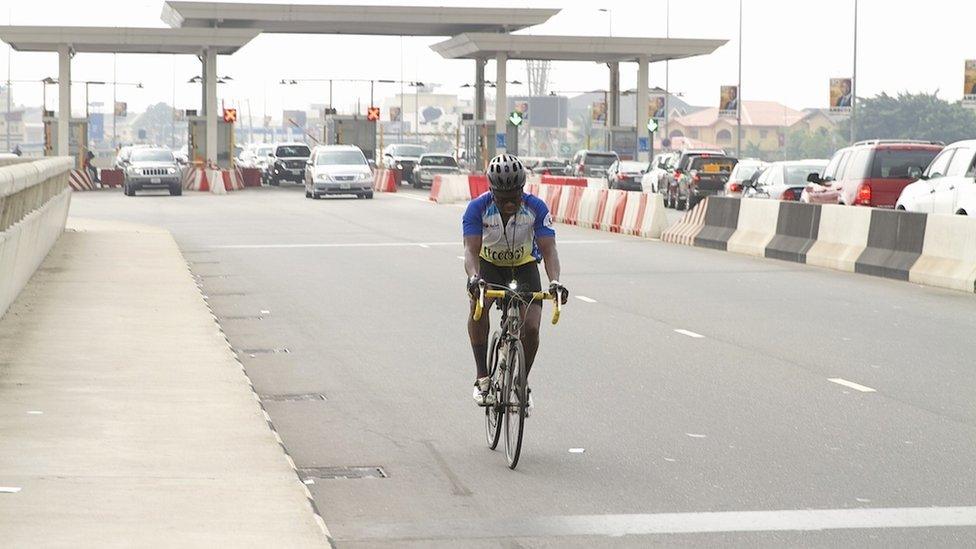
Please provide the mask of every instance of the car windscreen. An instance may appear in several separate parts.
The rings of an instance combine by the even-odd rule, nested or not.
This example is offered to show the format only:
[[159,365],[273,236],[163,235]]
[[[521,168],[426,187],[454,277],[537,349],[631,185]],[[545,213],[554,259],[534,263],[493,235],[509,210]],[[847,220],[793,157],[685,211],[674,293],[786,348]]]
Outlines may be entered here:
[[165,150],[156,150],[148,149],[138,150],[132,150],[130,157],[130,162],[175,162],[172,152]]
[[810,164],[808,165],[789,165],[785,167],[785,185],[790,186],[805,186],[807,182],[807,177],[812,173],[816,173],[822,175],[826,166],[825,164]]
[[909,168],[918,167],[923,171],[940,150],[932,149],[877,149],[875,153],[870,177],[874,179],[893,179],[908,178]]
[[540,166],[549,168],[554,167],[564,167],[568,164],[564,161],[558,160],[543,160]]
[[728,157],[710,156],[699,156],[692,159],[689,170],[697,170],[703,173],[722,173],[729,174],[737,163],[736,159]]
[[457,167],[457,164],[454,158],[449,156],[425,156],[420,159],[420,166],[425,166]]
[[643,162],[625,161],[620,163],[619,171],[626,173],[641,173],[647,168],[647,164]]
[[262,147],[257,149],[256,148],[255,154],[259,157],[263,157],[267,156],[272,152],[272,148],[270,147]]
[[367,165],[364,157],[359,151],[326,151],[318,154],[316,158],[316,165]]
[[310,156],[310,151],[308,147],[303,145],[299,145],[295,146],[279,146],[276,150],[275,155],[279,157],[306,157]]
[[744,181],[749,179],[761,169],[762,165],[751,163],[738,163],[733,171],[732,176],[733,178],[739,181]]
[[413,145],[401,145],[395,146],[391,149],[392,154],[396,156],[414,157],[418,157],[427,152],[425,147]]
[[593,154],[591,153],[586,155],[585,164],[589,166],[602,166],[609,167],[613,162],[617,161],[617,157],[615,155],[601,154]]

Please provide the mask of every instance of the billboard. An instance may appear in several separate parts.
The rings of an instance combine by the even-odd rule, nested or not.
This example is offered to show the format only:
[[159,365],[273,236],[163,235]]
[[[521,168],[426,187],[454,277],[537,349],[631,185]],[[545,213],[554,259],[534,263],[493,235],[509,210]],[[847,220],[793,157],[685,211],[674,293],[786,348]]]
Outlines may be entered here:
[[509,96],[508,101],[508,113],[519,112],[526,124],[534,128],[566,128],[569,110],[569,103],[568,98],[560,96],[547,96]]
[[727,86],[720,86],[720,95],[719,108],[720,114],[736,114],[739,107],[738,90],[737,86]]
[[100,142],[104,140],[104,113],[91,113],[89,116],[88,133],[89,131],[89,142]]
[[398,122],[402,121],[402,109],[398,106],[392,106],[389,108],[390,122]]
[[852,89],[852,78],[831,78],[830,83],[829,92],[830,110],[837,112],[845,112],[850,111],[853,102]]
[[591,112],[591,118],[593,123],[606,125],[607,107],[606,102],[600,101],[592,103]]
[[114,115],[117,117],[127,117],[127,102],[115,102],[114,107]]
[[666,98],[664,94],[652,94],[649,100],[648,111],[649,117],[658,120],[662,120],[665,118]]
[[964,94],[963,96],[964,102],[971,104],[976,104],[976,60],[965,60],[964,81]]

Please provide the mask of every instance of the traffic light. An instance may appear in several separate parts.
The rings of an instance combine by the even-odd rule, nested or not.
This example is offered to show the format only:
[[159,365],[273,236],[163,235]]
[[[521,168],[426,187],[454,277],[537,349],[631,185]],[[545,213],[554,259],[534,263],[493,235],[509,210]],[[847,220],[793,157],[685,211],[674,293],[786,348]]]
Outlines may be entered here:
[[381,112],[379,107],[369,106],[367,111],[367,119],[370,121],[378,121],[380,118],[380,114]]
[[223,119],[225,123],[235,123],[237,120],[237,108],[223,108]]

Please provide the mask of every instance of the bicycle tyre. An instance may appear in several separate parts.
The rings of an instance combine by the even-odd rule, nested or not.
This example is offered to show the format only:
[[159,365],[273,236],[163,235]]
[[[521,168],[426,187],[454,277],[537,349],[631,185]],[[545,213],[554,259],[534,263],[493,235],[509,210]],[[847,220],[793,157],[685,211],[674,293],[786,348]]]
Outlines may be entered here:
[[490,381],[489,394],[494,396],[496,404],[485,407],[485,413],[486,441],[489,449],[494,450],[499,442],[503,424],[502,407],[497,403],[501,402],[502,395],[495,382],[500,343],[499,333],[495,332],[492,337],[489,347],[488,364],[488,373]]
[[527,402],[526,397],[527,393],[526,389],[527,383],[526,378],[524,352],[521,342],[517,340],[511,344],[509,351],[509,360],[506,372],[506,379],[504,396],[505,402],[505,445],[509,468],[514,470],[519,461],[523,436],[523,432]]

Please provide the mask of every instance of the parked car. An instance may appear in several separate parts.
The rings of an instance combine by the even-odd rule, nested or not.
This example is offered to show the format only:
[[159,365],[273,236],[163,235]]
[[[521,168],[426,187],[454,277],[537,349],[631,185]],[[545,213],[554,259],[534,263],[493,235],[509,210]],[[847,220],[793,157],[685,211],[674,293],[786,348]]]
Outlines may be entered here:
[[636,161],[625,161],[617,160],[607,169],[606,176],[609,189],[617,189],[637,191],[641,191],[641,179],[647,166],[647,163]]
[[756,159],[740,159],[733,169],[723,190],[722,195],[730,197],[740,197],[746,183],[750,182],[754,182],[758,180],[758,173],[770,164],[764,161]]
[[780,161],[774,162],[765,167],[757,178],[745,183],[741,195],[746,198],[766,198],[787,201],[798,201],[811,173],[820,177],[828,163],[827,159],[807,159],[795,161]]
[[910,175],[918,175],[919,179],[905,187],[896,203],[896,209],[917,212],[945,214],[976,215],[976,140],[968,140],[954,143],[942,150],[922,173],[914,172]]
[[270,185],[277,186],[283,181],[290,181],[301,184],[305,179],[306,164],[311,153],[307,145],[300,143],[282,143],[275,145],[273,151],[269,154],[268,161],[267,181]]
[[702,199],[708,196],[717,194],[723,190],[730,174],[737,162],[737,159],[715,151],[692,151],[682,152],[673,171],[668,177],[668,190],[665,200],[666,205],[678,209],[692,208]]
[[570,165],[568,160],[556,158],[542,159],[534,169],[534,174],[541,175],[566,176]]
[[306,198],[318,199],[324,195],[352,194],[360,198],[373,199],[373,174],[365,156],[358,147],[351,145],[319,145],[311,151],[304,177],[305,193]]
[[273,155],[274,149],[274,145],[270,144],[257,144],[253,150],[254,154],[253,167],[261,171],[263,178],[266,175],[270,166],[270,156]]
[[604,151],[580,150],[574,156],[570,164],[572,171],[570,175],[581,178],[585,177],[602,178],[606,178],[606,170],[615,162],[619,160],[617,153],[612,151],[608,152]]
[[422,155],[428,151],[424,145],[410,144],[392,144],[385,147],[383,153],[384,165],[389,168],[395,168],[401,171],[401,181],[404,183],[412,182],[413,172],[414,167]]
[[178,196],[182,194],[182,185],[179,167],[173,153],[168,149],[140,147],[131,150],[125,164],[123,184],[123,191],[126,196],[134,196],[137,191],[149,189],[168,189],[171,196]]
[[641,179],[641,188],[643,192],[659,193],[664,194],[667,188],[665,183],[667,174],[673,169],[673,165],[679,154],[675,152],[668,152],[656,155],[649,164],[644,174]]
[[909,175],[912,168],[922,171],[944,147],[942,142],[907,140],[870,140],[855,143],[836,152],[825,169],[822,178],[811,179],[801,195],[801,201],[810,203],[856,205],[893,208],[903,189],[914,180]]
[[434,154],[428,153],[420,156],[419,160],[413,171],[413,187],[417,189],[431,186],[436,175],[441,175],[460,174],[460,169],[456,161],[452,155],[448,154]]
[[539,164],[543,160],[542,157],[528,156],[518,156],[519,160],[523,163],[523,167],[531,173],[534,173],[535,169]]

